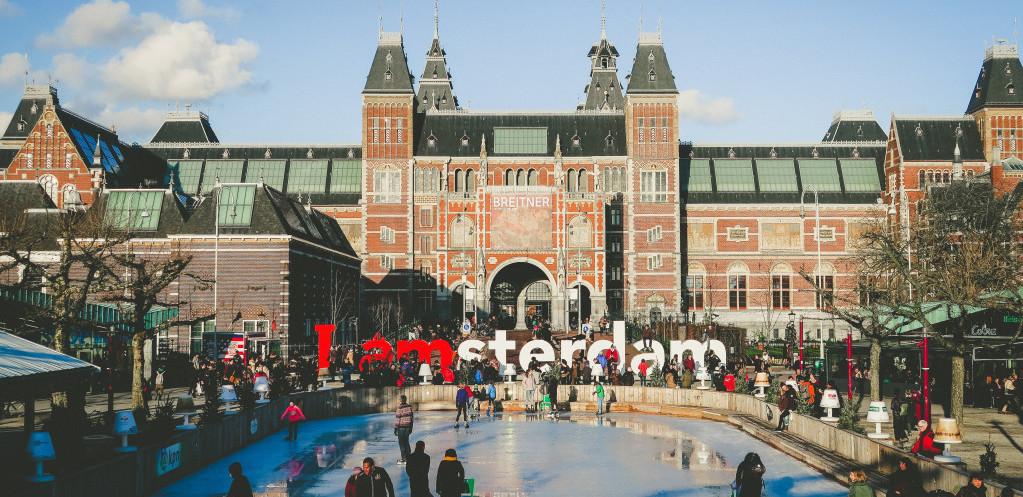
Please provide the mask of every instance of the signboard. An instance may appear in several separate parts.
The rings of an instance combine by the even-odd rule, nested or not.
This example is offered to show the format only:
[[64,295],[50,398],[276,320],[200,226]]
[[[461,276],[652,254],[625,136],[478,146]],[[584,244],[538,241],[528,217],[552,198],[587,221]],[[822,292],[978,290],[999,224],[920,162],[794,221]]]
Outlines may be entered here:
[[229,361],[237,354],[241,354],[242,361],[246,359],[245,351],[246,345],[246,340],[244,334],[237,334],[230,332],[210,332],[202,334],[203,348],[206,357]]
[[553,233],[552,198],[551,194],[492,194],[490,198],[491,228],[492,248],[499,250],[515,249],[546,250],[553,249]]
[[179,467],[181,462],[181,448],[180,443],[165,448],[156,453],[156,475],[159,476],[167,473]]

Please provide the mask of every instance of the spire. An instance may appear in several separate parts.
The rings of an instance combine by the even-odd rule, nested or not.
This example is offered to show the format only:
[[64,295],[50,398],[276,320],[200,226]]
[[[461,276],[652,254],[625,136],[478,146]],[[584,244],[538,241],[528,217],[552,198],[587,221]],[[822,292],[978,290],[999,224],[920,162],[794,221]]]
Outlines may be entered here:
[[1017,44],[1010,44],[1004,39],[998,39],[985,50],[985,59],[970,98],[966,113],[973,114],[985,108],[1012,107],[1023,107],[1023,86],[1016,88],[1015,83],[1023,72],[1023,66],[1020,61]]
[[606,0],[602,0],[601,9],[601,40],[606,40]]
[[449,73],[446,66],[446,54],[439,43],[439,10],[437,1],[435,0],[435,25],[434,36],[427,54],[424,70],[419,80],[419,87],[416,98],[417,111],[423,113],[430,109],[447,110],[458,109],[457,100],[454,95]]
[[588,54],[591,59],[591,80],[584,90],[586,95],[585,100],[578,108],[585,110],[604,110],[611,111],[624,109],[624,100],[620,82],[617,75],[616,59],[619,54],[613,44],[606,40],[606,3],[602,1],[601,20],[601,39],[593,45]]
[[640,31],[636,54],[632,71],[627,78],[629,82],[628,93],[670,93],[674,94],[678,93],[662,42],[659,22],[657,31],[652,33],[645,33]]
[[409,70],[403,44],[402,34],[398,32],[380,32],[377,50],[373,60],[363,93],[410,94],[414,92],[411,74]]

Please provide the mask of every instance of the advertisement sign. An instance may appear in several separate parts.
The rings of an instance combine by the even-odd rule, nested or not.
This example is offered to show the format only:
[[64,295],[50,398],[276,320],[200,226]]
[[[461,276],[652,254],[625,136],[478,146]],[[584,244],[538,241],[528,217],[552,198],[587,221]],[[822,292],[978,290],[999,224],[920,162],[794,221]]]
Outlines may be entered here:
[[552,196],[548,194],[492,194],[490,202],[491,220],[491,237],[492,247],[497,250],[518,249],[545,250],[553,248]]
[[226,361],[230,361],[235,355],[240,354],[243,361],[246,359],[246,339],[244,334],[228,332],[210,332],[202,334],[203,346],[203,350],[206,356],[210,358],[214,358]]
[[159,476],[167,473],[179,467],[181,462],[181,448],[180,443],[165,448],[156,453],[156,475]]

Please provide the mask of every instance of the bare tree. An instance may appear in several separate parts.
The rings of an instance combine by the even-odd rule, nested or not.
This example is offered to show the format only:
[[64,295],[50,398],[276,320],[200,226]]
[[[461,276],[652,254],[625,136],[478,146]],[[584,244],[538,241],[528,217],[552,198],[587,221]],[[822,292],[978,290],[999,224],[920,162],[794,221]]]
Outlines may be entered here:
[[349,279],[345,279],[338,269],[331,269],[331,286],[329,298],[329,308],[331,322],[338,328],[347,330],[346,323],[351,323],[352,319],[358,316],[359,292],[359,285],[357,280]]

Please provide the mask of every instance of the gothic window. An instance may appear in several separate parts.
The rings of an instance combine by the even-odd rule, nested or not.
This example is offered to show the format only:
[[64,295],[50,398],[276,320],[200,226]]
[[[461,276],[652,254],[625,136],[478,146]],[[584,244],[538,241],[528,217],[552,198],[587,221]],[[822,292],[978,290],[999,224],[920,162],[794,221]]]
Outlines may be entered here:
[[475,192],[476,188],[476,179],[475,170],[469,168],[466,172],[466,192]]
[[510,169],[505,169],[504,180],[505,185],[509,186],[513,186],[515,183],[514,170]]
[[588,172],[584,169],[580,169],[578,173],[578,184],[577,184],[579,192],[584,192],[588,191]]
[[59,200],[57,196],[58,190],[58,179],[53,175],[48,174],[39,178],[38,182],[43,188],[47,196],[56,204]]
[[537,184],[538,174],[536,169],[529,169],[527,176],[527,184],[530,186],[536,186]]
[[462,173],[461,169],[456,169],[454,172],[454,191],[459,192],[463,191],[464,187]]
[[53,136],[53,125],[52,123],[48,123],[47,122],[45,131],[46,135],[46,138],[52,138]]
[[567,176],[568,180],[567,189],[568,192],[577,192],[578,179],[575,173],[575,169],[569,169],[567,172]]
[[648,74],[649,80],[650,81],[652,82],[656,80],[656,75],[653,69],[651,69]]
[[65,185],[62,189],[61,194],[61,206],[65,208],[69,207],[70,204],[78,201],[79,197],[76,188],[74,184],[69,183]]
[[525,170],[520,168],[519,170],[518,168],[516,175],[517,175],[516,184],[520,186],[524,186],[528,183],[526,181]]
[[919,174],[919,179],[918,177],[919,187],[921,188],[925,185],[926,179],[926,171],[920,169]]

